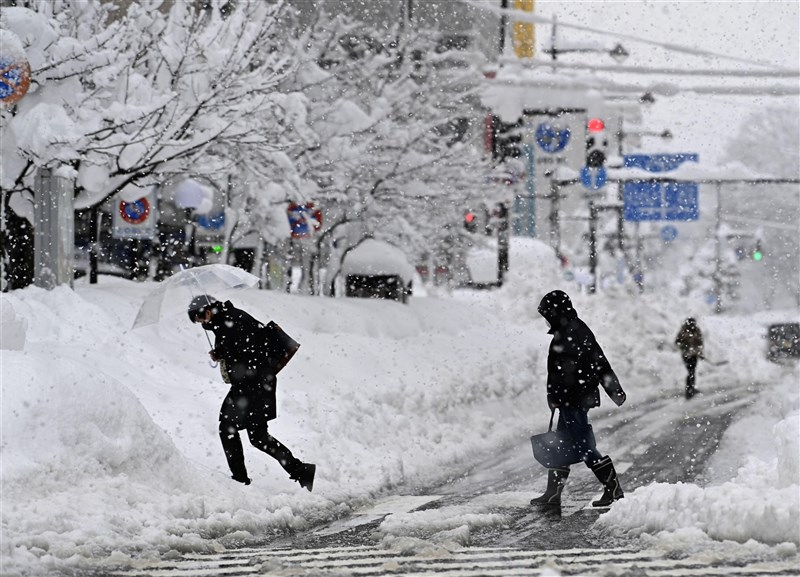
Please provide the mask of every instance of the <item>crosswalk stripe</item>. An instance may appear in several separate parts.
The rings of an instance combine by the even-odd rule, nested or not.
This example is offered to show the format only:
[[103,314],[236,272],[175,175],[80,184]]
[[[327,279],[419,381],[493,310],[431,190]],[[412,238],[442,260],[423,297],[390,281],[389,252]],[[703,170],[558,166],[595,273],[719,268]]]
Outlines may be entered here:
[[363,547],[343,547],[326,549],[267,549],[249,548],[210,554],[191,554],[179,560],[146,563],[114,573],[118,577],[188,577],[239,576],[279,574],[289,576],[321,573],[364,577],[384,575],[395,577],[527,577],[534,571],[549,567],[566,575],[594,575],[608,572],[630,572],[649,577],[712,577],[735,576],[739,577],[799,575],[798,567],[787,562],[761,562],[757,564],[711,566],[695,558],[665,559],[663,552],[656,550],[638,550],[628,547],[601,549],[578,548],[554,550],[528,550],[482,547],[460,549],[447,553],[404,555],[397,551]]
[[[401,555],[397,550],[362,547],[355,548],[307,549],[309,550],[297,549],[249,550],[246,555],[280,557],[295,560],[301,560],[328,557],[341,557],[350,554],[357,556],[381,555],[394,556]],[[526,551],[512,548],[470,547],[454,551],[452,554],[462,553],[471,556],[484,553],[516,555],[546,554],[551,555],[578,555],[586,553],[596,553],[600,551],[607,553],[616,553],[635,552],[640,550],[628,547],[617,547],[598,550],[598,549],[579,548]],[[222,555],[238,555],[238,550],[234,549]],[[450,553],[444,557],[450,557]]]

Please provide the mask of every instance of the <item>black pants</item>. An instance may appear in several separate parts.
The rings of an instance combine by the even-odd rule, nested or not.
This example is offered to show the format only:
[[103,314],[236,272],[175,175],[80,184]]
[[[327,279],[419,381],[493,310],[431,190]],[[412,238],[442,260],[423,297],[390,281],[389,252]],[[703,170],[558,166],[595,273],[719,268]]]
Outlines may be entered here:
[[[573,438],[581,438],[585,436],[586,432],[589,427],[588,410],[580,408],[566,407],[559,407],[559,414],[556,431],[568,431],[572,434]],[[600,461],[603,457],[593,444],[587,444],[585,452],[583,456],[583,460],[587,466],[591,468],[595,464]]]
[[695,394],[695,374],[698,361],[698,357],[694,356],[683,357],[684,363],[688,372],[686,382],[686,393],[687,399]]
[[219,434],[229,467],[233,476],[239,479],[243,479],[247,477],[242,444],[239,433],[240,429],[246,428],[252,445],[277,460],[292,477],[303,463],[294,457],[289,449],[269,434],[267,421],[242,423],[237,418],[237,411],[227,398],[220,413]]

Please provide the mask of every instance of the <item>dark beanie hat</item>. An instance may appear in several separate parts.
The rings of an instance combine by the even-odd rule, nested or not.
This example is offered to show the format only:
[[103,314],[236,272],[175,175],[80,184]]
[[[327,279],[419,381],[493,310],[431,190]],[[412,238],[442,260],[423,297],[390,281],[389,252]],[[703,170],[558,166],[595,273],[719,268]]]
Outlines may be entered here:
[[209,295],[200,295],[193,298],[190,303],[188,309],[188,314],[191,321],[194,323],[197,317],[205,313],[206,308],[209,307],[217,302],[215,298]]

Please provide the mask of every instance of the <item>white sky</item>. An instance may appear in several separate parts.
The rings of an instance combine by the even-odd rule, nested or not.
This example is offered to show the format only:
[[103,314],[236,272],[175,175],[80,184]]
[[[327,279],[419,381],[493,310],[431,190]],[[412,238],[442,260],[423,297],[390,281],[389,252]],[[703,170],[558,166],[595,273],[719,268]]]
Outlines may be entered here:
[[[772,62],[779,66],[797,70],[800,66],[800,3],[796,1],[744,2],[710,2],[606,1],[580,2],[535,0],[535,15],[549,18],[556,16],[560,23],[580,25],[625,35],[728,55],[734,58]],[[746,115],[762,106],[790,105],[798,109],[799,97],[701,96],[687,93],[670,98],[658,97],[655,105],[645,112],[644,127],[648,130],[670,129],[676,137],[670,142],[652,138],[643,138],[641,150],[654,152],[665,151],[700,152],[702,162],[715,162],[722,153],[727,137],[733,135]],[[748,64],[720,59],[711,59],[669,51],[629,40],[620,40],[630,54],[624,65],[702,69],[714,68],[727,69],[749,68]],[[711,85],[725,81],[714,78],[648,76],[641,78],[646,82],[668,81],[682,86]],[[610,57],[597,54],[565,54],[559,58],[565,62],[588,62],[600,64],[614,64]],[[601,36],[560,27],[560,38],[569,41],[603,41]],[[537,24],[537,44],[540,49],[550,44],[550,25]],[[731,84],[744,85],[752,81],[767,86],[776,84],[775,79],[761,80],[734,79]],[[610,49],[618,40],[609,37],[606,42]],[[780,82],[789,85],[799,84],[796,79]],[[547,54],[539,53],[537,57],[546,59]]]

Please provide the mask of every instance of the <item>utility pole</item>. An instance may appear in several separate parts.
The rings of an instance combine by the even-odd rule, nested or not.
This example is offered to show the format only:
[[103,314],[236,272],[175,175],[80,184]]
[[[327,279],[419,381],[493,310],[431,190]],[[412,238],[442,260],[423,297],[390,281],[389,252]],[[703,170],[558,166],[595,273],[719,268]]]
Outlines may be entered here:
[[501,10],[503,11],[500,17],[499,44],[499,55],[501,58],[504,54],[505,46],[505,42],[507,23],[507,17],[505,12],[508,8],[508,0],[501,0]]
[[596,281],[597,258],[597,227],[598,211],[594,201],[589,201],[589,263],[591,282],[588,288],[590,294],[594,294],[596,291],[597,279]]
[[38,168],[35,179],[34,230],[34,285],[50,290],[61,284],[73,285],[74,273],[74,209],[73,205],[74,183],[72,179],[57,175],[51,168]]
[[716,299],[714,312],[719,315],[722,311],[722,274],[720,262],[721,256],[721,242],[720,238],[721,228],[721,182],[716,182],[716,198],[717,202],[716,211],[715,234],[715,269],[713,275],[714,292]]
[[505,275],[509,269],[509,210],[504,202],[497,203],[498,233],[498,286],[502,286],[504,281]]

